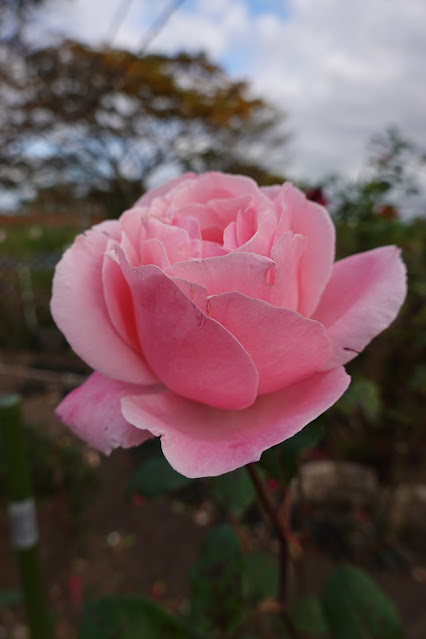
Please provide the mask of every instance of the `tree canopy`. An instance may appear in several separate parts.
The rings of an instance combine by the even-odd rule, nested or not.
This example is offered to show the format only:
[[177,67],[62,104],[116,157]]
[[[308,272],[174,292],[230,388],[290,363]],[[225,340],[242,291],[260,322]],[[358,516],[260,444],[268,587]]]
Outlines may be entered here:
[[127,51],[108,48],[92,48],[76,41],[65,41],[56,46],[36,49],[24,58],[15,55],[2,70],[3,87],[0,91],[0,186],[28,197],[41,191],[64,190],[73,198],[88,197],[107,205],[109,215],[117,214],[132,203],[159,170],[171,174],[191,170],[203,171],[211,169],[241,172],[257,177],[262,182],[271,182],[270,168],[279,157],[284,162],[286,137],[283,133],[283,115],[261,99],[252,96],[246,83],[231,80],[222,68],[202,54],[149,55],[139,58]]

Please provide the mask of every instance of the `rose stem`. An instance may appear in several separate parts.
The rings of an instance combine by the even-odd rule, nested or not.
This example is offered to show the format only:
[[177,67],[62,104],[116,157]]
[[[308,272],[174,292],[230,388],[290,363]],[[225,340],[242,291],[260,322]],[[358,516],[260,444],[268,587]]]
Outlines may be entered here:
[[248,473],[257,493],[259,500],[267,514],[280,542],[280,590],[283,606],[281,610],[281,615],[286,625],[292,639],[302,639],[289,616],[285,606],[286,587],[287,579],[288,551],[288,547],[286,535],[279,518],[278,514],[270,497],[265,489],[264,485],[260,478],[257,470],[254,464],[251,463],[246,466]]
[[[308,508],[303,483],[302,475],[299,468],[296,480],[296,484],[298,492],[298,499],[300,507],[300,533],[302,540],[306,538],[308,527],[307,523],[308,521]],[[298,579],[298,583],[299,597],[306,595],[308,590],[307,588],[306,567],[305,555],[303,550],[296,563],[296,572]]]

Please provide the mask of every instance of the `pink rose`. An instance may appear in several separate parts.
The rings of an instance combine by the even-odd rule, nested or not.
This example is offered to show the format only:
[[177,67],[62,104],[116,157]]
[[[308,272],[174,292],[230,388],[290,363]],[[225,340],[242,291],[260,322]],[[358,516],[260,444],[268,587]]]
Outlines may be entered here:
[[199,176],[188,174],[146,194],[118,220],[101,223],[77,238],[58,264],[53,284],[52,315],[74,350],[96,371],[64,399],[57,410],[58,417],[89,444],[108,454],[113,448],[134,446],[153,436],[160,436],[165,456],[176,470],[190,477],[219,475],[259,459],[263,451],[294,435],[333,404],[347,388],[350,380],[343,367],[394,319],[406,295],[405,270],[396,246],[383,247],[334,262],[334,225],[325,209],[309,200],[290,184],[261,189],[247,177],[209,173]]

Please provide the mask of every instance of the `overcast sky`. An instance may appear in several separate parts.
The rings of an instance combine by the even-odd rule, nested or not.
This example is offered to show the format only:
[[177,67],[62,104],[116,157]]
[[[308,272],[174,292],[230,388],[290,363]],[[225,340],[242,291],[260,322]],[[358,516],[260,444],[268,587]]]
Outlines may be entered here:
[[[290,175],[314,180],[332,172],[342,172],[351,177],[357,177],[363,165],[367,143],[372,134],[381,132],[390,125],[397,125],[405,136],[426,147],[426,0],[186,0],[170,19],[149,47],[151,51],[173,52],[177,50],[206,51],[234,77],[247,79],[261,97],[275,103],[288,113],[288,128],[293,137],[288,151]],[[127,13],[111,44],[136,50],[160,15],[170,4],[170,0],[61,0],[52,3],[42,21],[52,29],[92,43],[109,42],[120,11],[127,9]]]

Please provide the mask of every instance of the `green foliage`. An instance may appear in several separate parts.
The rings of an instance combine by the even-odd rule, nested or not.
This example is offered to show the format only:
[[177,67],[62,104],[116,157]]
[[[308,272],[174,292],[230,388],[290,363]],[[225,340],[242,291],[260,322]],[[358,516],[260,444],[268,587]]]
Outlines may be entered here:
[[21,591],[14,589],[0,589],[0,610],[3,608],[8,608],[12,607],[21,603],[22,599],[22,595]]
[[353,380],[348,390],[343,396],[339,403],[338,408],[345,416],[349,417],[353,415],[358,411],[369,423],[373,424],[377,423],[381,415],[382,408],[378,385],[372,380],[363,378]]
[[78,639],[189,639],[191,635],[188,629],[176,619],[169,614],[161,607],[145,599],[134,596],[119,596],[105,598],[87,605],[84,611]]
[[[16,227],[5,225],[6,238],[0,245],[0,345],[7,348],[31,346],[37,345],[39,339],[38,328],[42,329],[49,328],[55,330],[49,307],[54,267],[64,249],[74,238],[77,230],[70,228],[51,228],[47,225],[38,224],[30,226],[21,225]],[[34,320],[28,321],[28,311]]]
[[332,637],[339,637],[339,639],[398,639],[402,637],[402,628],[398,613],[390,600],[370,577],[359,569],[348,565],[337,567],[326,581],[321,596],[323,606]]
[[[414,167],[420,168],[424,162],[424,153],[414,144],[403,139],[397,131],[391,130],[386,135],[376,137],[363,180],[353,183],[339,179],[325,187],[330,199],[330,208],[337,227],[337,258],[373,249],[379,246],[392,244],[401,248],[403,259],[407,267],[408,295],[396,321],[346,367],[353,380],[349,389],[338,403],[320,418],[327,431],[325,446],[329,454],[373,464],[385,480],[396,481],[406,465],[421,464],[419,452],[426,444],[426,432],[423,427],[426,390],[424,367],[426,356],[426,220],[424,205],[419,198],[416,205],[419,217],[407,219],[406,201],[416,190]],[[399,452],[403,448],[407,451],[402,459]]]
[[16,227],[7,227],[6,232],[7,235],[6,240],[0,243],[0,257],[12,257],[16,260],[27,258],[31,258],[36,259],[38,255],[50,253],[56,253],[59,257],[67,245],[71,243],[74,239],[76,234],[76,228],[69,227],[51,228],[46,225],[39,224],[30,226],[23,225]]
[[363,242],[368,244],[368,248],[375,248],[373,235],[389,232],[389,224],[397,230],[400,205],[397,200],[417,194],[419,189],[414,168],[420,171],[425,162],[422,150],[412,142],[403,138],[397,129],[391,128],[381,134],[374,136],[370,143],[369,154],[364,178],[355,182],[349,182],[335,176],[329,185],[332,195],[331,210],[340,230],[350,229],[354,231],[353,243]]
[[296,473],[301,456],[306,451],[316,446],[324,435],[324,424],[319,420],[312,422],[291,438],[279,445],[271,448],[264,452],[259,463],[262,468],[270,475],[278,481],[287,484]]
[[192,483],[192,480],[182,475],[173,469],[162,454],[154,454],[154,455],[142,461],[137,469],[133,474],[129,483],[129,489],[131,493],[138,493],[146,497],[153,498],[179,491]]
[[278,593],[279,577],[279,571],[276,557],[269,553],[263,552],[254,552],[244,557],[243,574],[243,591],[244,597],[249,607],[263,599],[277,597]]
[[[45,434],[44,429],[37,425],[26,425],[25,432],[28,450],[31,451],[30,462],[35,494],[38,499],[42,499],[54,495],[59,491],[63,491],[66,496],[71,515],[77,518],[81,513],[87,499],[95,485],[95,471],[84,460],[81,447],[71,442],[68,438],[54,439]],[[2,457],[0,452],[0,489],[4,486],[4,482],[1,481],[4,471],[1,461]],[[5,497],[0,490],[0,497]]]
[[192,593],[191,602],[191,623],[203,637],[213,638],[220,637],[235,630],[244,618],[245,612],[243,603],[242,586],[243,559],[239,543],[231,527],[227,525],[222,525],[210,530],[204,540],[199,557],[190,572],[191,589]]
[[252,506],[255,501],[256,497],[254,488],[245,468],[240,468],[235,471],[218,476],[211,479],[210,483],[214,499],[226,509],[238,517],[243,516],[246,511]]
[[290,616],[298,632],[306,639],[319,639],[328,637],[329,630],[319,598],[311,596],[304,596],[297,600],[290,610]]
[[[356,440],[359,453],[357,459],[375,464],[388,480],[399,479],[390,473],[402,466],[396,458],[400,443],[404,443],[409,455],[406,460],[409,464],[416,463],[418,452],[426,443],[425,432],[422,426],[426,396],[426,386],[422,383],[424,362],[426,358],[426,291],[424,287],[426,276],[426,255],[424,248],[426,241],[426,219],[416,219],[403,223],[397,220],[381,220],[372,212],[369,218],[353,226],[342,224],[338,230],[340,256],[344,256],[353,252],[360,252],[378,245],[395,244],[402,248],[402,256],[407,267],[408,291],[407,298],[397,320],[369,346],[361,355],[346,366],[353,379],[352,386],[339,403],[325,414],[324,420],[327,425],[328,439],[336,444],[348,440],[350,430],[352,440]],[[338,446],[335,450],[337,455],[342,449]],[[361,452],[361,445],[364,441],[364,453]]]

